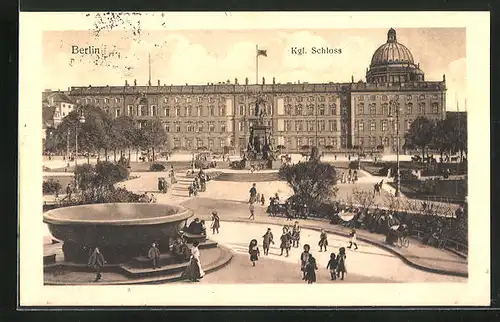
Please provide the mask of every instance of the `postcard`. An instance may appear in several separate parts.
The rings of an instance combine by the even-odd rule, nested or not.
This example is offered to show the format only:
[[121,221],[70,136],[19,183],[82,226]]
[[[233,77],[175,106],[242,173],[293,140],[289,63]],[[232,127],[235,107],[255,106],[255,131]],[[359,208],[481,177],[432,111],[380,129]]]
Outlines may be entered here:
[[23,307],[108,306],[393,306],[490,305],[489,184],[489,117],[489,14],[484,12],[210,12],[96,12],[82,13],[20,13],[20,127],[19,305]]

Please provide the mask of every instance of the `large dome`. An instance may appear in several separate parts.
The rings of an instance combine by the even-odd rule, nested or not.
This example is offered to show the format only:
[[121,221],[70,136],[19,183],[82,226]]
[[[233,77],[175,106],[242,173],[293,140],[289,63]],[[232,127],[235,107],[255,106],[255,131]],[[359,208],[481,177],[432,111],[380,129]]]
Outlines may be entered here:
[[387,42],[379,47],[375,52],[372,57],[370,67],[383,65],[400,64],[413,64],[414,62],[413,57],[409,49],[405,46],[397,42],[396,35],[396,31],[391,28],[388,32]]

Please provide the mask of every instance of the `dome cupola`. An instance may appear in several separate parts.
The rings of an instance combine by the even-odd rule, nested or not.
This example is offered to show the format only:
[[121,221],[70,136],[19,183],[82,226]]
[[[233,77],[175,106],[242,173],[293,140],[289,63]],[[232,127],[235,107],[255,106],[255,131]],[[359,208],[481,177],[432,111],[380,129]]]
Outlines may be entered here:
[[391,28],[387,34],[387,41],[374,52],[369,69],[366,76],[367,82],[374,83],[385,82],[396,83],[412,81],[424,81],[424,74],[414,62],[413,56],[410,50],[405,45],[398,43],[395,29]]

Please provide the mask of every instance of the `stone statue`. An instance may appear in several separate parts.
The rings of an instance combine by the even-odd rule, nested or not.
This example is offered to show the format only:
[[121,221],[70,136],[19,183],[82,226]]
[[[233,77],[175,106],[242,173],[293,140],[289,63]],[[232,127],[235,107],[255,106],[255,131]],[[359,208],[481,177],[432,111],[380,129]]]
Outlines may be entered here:
[[443,75],[443,82],[447,81],[446,80],[446,77],[444,73]]
[[134,79],[134,86],[137,86],[137,81],[138,80]]
[[238,80],[239,79],[235,78],[235,81],[234,81],[237,86],[238,84]]
[[263,86],[265,83],[265,78],[263,76],[262,81]]
[[246,77],[245,80],[245,84],[248,85],[248,77]]
[[157,86],[161,86],[160,80],[157,80]]
[[255,110],[255,116],[258,116],[256,117],[260,116],[260,106],[258,101],[256,101]]
[[273,77],[273,84],[275,84],[275,77]]

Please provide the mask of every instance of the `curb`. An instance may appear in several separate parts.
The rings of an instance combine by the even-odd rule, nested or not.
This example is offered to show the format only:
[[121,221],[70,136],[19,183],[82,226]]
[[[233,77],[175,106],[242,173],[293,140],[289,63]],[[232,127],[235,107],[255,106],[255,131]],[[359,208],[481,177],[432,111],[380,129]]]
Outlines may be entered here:
[[[367,243],[378,247],[388,251],[393,254],[397,256],[407,265],[420,270],[441,275],[454,276],[468,278],[468,273],[454,271],[442,269],[433,268],[421,265],[411,261],[401,253],[385,244],[375,241],[366,238],[358,235],[357,239]],[[323,228],[327,232],[340,236],[344,237],[348,237],[348,234],[326,228]],[[316,231],[320,231],[322,228],[318,228],[313,226],[307,225],[301,225],[302,228],[304,228]],[[233,219],[231,220],[225,220],[222,222],[239,222],[250,223],[250,221],[242,219]],[[253,222],[263,224],[277,224],[257,220],[252,221]]]

